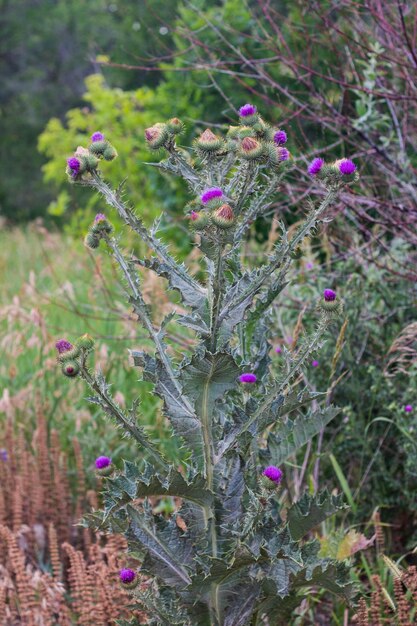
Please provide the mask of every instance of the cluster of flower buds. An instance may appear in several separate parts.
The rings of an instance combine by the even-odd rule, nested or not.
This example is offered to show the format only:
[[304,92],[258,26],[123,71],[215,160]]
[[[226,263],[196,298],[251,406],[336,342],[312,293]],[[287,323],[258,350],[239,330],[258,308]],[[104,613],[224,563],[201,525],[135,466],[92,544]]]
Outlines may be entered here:
[[158,150],[162,148],[168,148],[174,144],[175,136],[182,133],[184,129],[183,123],[177,118],[173,118],[164,123],[157,123],[145,130],[145,138],[149,147],[153,150]]
[[87,179],[98,167],[99,159],[103,158],[108,161],[112,160],[117,156],[117,152],[113,146],[107,141],[101,132],[95,132],[91,137],[91,144],[88,149],[81,146],[78,147],[73,156],[67,159],[67,167],[66,171],[71,181],[75,182],[83,179]]
[[85,238],[85,245],[90,248],[94,249],[98,248],[101,239],[113,231],[113,227],[104,214],[100,213],[95,216],[93,223],[90,228]]
[[273,128],[263,120],[257,111],[256,106],[250,104],[246,104],[239,109],[240,122],[240,126],[229,126],[227,147],[231,150],[236,152],[241,160],[265,163],[273,167],[279,166],[290,158],[290,154],[285,145],[287,141],[287,135],[284,130]]
[[65,339],[61,339],[56,342],[55,346],[58,352],[57,360],[61,365],[62,373],[66,376],[72,378],[77,376],[80,371],[80,358],[88,354],[94,347],[94,340],[90,335],[84,334],[75,341],[74,345]]
[[346,158],[340,159],[331,164],[326,164],[322,158],[315,158],[310,164],[308,168],[308,173],[324,183],[328,187],[338,188],[341,184],[355,182],[359,178],[356,165],[352,160]]
[[277,490],[279,487],[283,477],[283,473],[281,469],[275,466],[269,466],[264,469],[260,478],[260,482],[262,487],[269,491]]
[[[225,199],[223,191],[218,187],[213,187],[205,190],[200,197],[200,202],[194,200],[189,207],[193,207],[189,215],[190,223],[192,228],[200,231],[211,225],[215,226],[222,230],[229,230],[235,223],[235,218],[232,206]],[[204,206],[199,207],[200,203]],[[194,210],[196,208],[199,210]]]
[[329,320],[336,317],[340,316],[343,312],[343,303],[341,299],[337,297],[336,292],[332,289],[325,289],[322,296],[318,302],[318,307],[324,317]]

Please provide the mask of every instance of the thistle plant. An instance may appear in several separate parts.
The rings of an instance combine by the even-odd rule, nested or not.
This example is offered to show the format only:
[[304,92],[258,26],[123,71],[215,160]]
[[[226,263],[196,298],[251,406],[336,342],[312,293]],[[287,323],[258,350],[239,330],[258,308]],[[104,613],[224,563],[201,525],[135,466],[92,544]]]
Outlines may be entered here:
[[[343,303],[335,291],[327,289],[313,308],[318,321],[313,333],[304,337],[296,351],[282,350],[279,375],[272,377],[269,311],[288,282],[288,273],[304,239],[317,232],[342,186],[357,179],[356,166],[347,158],[330,165],[316,159],[308,170],[324,187],[323,199],[311,208],[299,228],[290,238],[284,223],[280,223],[280,238],[262,266],[251,267],[242,254],[242,244],[253,221],[268,210],[291,163],[285,130],[271,127],[250,103],[240,109],[240,121],[222,136],[207,129],[195,140],[191,153],[176,145],[184,126],[176,117],[147,129],[144,135],[150,149],[166,157],[152,164],[163,172],[181,176],[189,186],[190,200],[185,209],[185,223],[201,254],[201,280],[193,276],[185,264],[178,262],[157,235],[159,221],[149,229],[123,198],[123,187],[114,190],[107,185],[99,169],[100,161],[115,158],[117,153],[102,133],[94,133],[89,149],[81,148],[67,161],[69,181],[92,187],[146,245],[151,254],[143,259],[124,252],[105,213],[98,214],[85,240],[91,250],[104,244],[117,264],[133,310],[152,342],[153,350],[131,350],[134,365],[159,396],[173,435],[182,442],[183,462],[167,459],[141,426],[140,409],[141,381],[136,389],[139,397],[126,412],[115,402],[106,378],[88,364],[95,342],[87,335],[72,343],[63,339],[57,343],[59,363],[65,376],[82,378],[93,391],[89,401],[100,406],[139,446],[138,462],[125,461],[121,470],[107,457],[98,458],[96,465],[104,480],[104,509],[89,516],[88,524],[127,536],[129,550],[127,565],[140,562],[140,572],[129,568],[121,572],[121,584],[129,585],[131,597],[147,611],[149,624],[223,626],[286,624],[310,587],[318,586],[349,599],[352,591],[346,564],[319,556],[319,543],[310,537],[312,529],[344,506],[340,497],[323,492],[292,502],[284,463],[337,415],[336,407],[319,405],[320,394],[300,385],[300,372],[323,343],[327,329],[340,317]],[[140,271],[151,271],[167,280],[167,288],[178,292],[183,306],[181,314],[170,314],[157,329],[142,293]],[[167,341],[167,325],[181,325],[192,341],[190,351],[178,359]],[[173,497],[177,509],[167,517],[153,510],[154,497]],[[139,575],[147,580],[146,586],[136,584]]]

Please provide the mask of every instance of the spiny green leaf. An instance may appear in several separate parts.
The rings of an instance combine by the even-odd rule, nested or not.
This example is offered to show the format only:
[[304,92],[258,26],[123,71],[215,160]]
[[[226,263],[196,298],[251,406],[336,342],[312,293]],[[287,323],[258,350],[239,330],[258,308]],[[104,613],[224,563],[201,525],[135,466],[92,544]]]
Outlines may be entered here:
[[287,515],[287,522],[291,535],[294,540],[299,540],[316,526],[338,511],[346,508],[341,495],[331,495],[326,490],[314,496],[304,494],[299,501],[292,505],[289,509]]

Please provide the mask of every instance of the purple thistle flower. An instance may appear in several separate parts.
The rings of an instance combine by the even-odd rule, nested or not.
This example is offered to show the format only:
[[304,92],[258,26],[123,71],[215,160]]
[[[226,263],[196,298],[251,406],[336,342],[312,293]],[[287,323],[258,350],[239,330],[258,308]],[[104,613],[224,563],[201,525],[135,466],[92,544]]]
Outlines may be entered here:
[[349,175],[353,174],[356,170],[357,169],[355,164],[349,159],[342,159],[339,164],[338,166],[340,171],[342,175]]
[[59,339],[55,344],[56,349],[57,349],[59,354],[61,354],[68,351],[73,349],[73,345],[68,341],[64,339]]
[[289,159],[290,154],[287,148],[283,147],[278,147],[277,149],[277,153],[279,161],[285,161]]
[[111,464],[111,458],[110,458],[106,456],[99,456],[95,461],[95,465],[96,469],[103,469],[109,467]]
[[277,346],[275,349],[275,351],[277,354],[281,354],[282,352],[282,350],[280,346]]
[[269,466],[264,469],[263,474],[265,476],[275,483],[279,483],[282,480],[283,474],[282,470],[275,466]]
[[79,160],[75,157],[71,157],[67,159],[67,163],[68,167],[71,171],[71,174],[74,178],[79,173],[80,167],[81,165]]
[[412,412],[413,408],[412,405],[408,405],[410,404],[406,405],[405,404],[404,411],[408,413]]
[[325,289],[323,293],[323,294],[325,301],[330,302],[335,301],[337,296],[335,291],[331,289]]
[[8,460],[8,453],[6,449],[5,448],[1,448],[3,449],[0,449],[0,459],[5,462],[9,461]]
[[91,139],[92,142],[103,141],[105,138],[104,134],[103,134],[100,132],[96,132],[92,134]]
[[125,584],[127,584],[131,583],[135,580],[136,576],[136,574],[134,570],[127,568],[120,570],[119,575],[120,581]]
[[101,213],[99,213],[95,216],[94,221],[96,223],[101,221],[105,221],[107,219],[105,215]]
[[203,204],[207,203],[211,200],[215,198],[219,198],[223,196],[223,192],[220,188],[216,187],[214,187],[206,190],[205,190],[201,196],[201,200]]
[[239,115],[242,117],[246,117],[251,116],[255,114],[257,110],[256,106],[255,106],[251,104],[246,104],[240,108],[239,111]]
[[287,141],[287,133],[281,129],[274,134],[274,138],[273,139],[275,143],[275,144],[280,145],[285,144]]
[[239,376],[239,378],[240,382],[245,383],[255,383],[257,380],[257,378],[255,374],[251,373],[243,373],[243,374]]
[[322,168],[324,164],[324,160],[321,158],[315,158],[310,164],[308,168],[308,173],[313,176],[319,173]]
[[307,262],[305,266],[306,268],[306,269],[310,270],[313,269],[314,265],[312,262]]
[[312,363],[312,367],[317,367],[319,366],[319,362],[317,360],[313,360]]

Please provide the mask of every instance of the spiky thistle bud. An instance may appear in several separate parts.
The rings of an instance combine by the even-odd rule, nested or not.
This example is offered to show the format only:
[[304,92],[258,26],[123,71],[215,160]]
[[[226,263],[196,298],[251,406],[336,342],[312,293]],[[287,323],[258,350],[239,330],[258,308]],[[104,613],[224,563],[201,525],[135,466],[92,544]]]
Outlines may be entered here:
[[219,187],[207,188],[201,195],[200,198],[202,203],[206,205],[213,206],[213,203],[222,203],[221,199],[223,196],[223,192]]
[[234,223],[234,214],[232,208],[228,203],[223,204],[213,212],[211,217],[213,223],[222,229],[227,229],[232,227]]
[[87,351],[91,351],[94,347],[95,343],[94,339],[88,334],[84,334],[77,339],[75,343],[77,347],[81,350]]
[[239,115],[243,123],[247,125],[251,126],[257,123],[259,119],[256,106],[251,104],[246,104],[239,108]]
[[178,118],[174,117],[167,122],[167,131],[174,135],[180,134],[182,133],[184,129],[184,125],[182,121]]
[[325,289],[323,293],[323,297],[319,299],[318,305],[319,309],[325,314],[334,315],[336,316],[342,313],[343,309],[343,304],[341,300],[337,296],[336,292],[331,289]]
[[210,215],[205,212],[200,212],[192,211],[189,215],[190,225],[194,230],[202,230],[210,224],[211,220]]
[[239,155],[242,159],[249,160],[254,160],[258,159],[262,157],[264,153],[264,147],[262,143],[253,137],[244,137],[241,142],[239,149]]
[[90,146],[89,147],[89,152],[94,155],[98,157],[102,157],[104,152],[107,148],[109,144],[108,145],[108,141],[104,139],[104,135],[100,134],[102,138],[103,139],[95,139],[94,141],[93,137],[97,134],[92,135],[92,142]]
[[136,587],[138,583],[137,575],[136,575],[135,571],[129,568],[125,568],[119,571],[119,578],[123,586],[123,587],[132,588]]
[[107,219],[105,215],[101,213],[99,213],[95,216],[93,224],[90,229],[91,233],[99,237],[105,233],[109,234],[113,231],[113,227],[111,223]]
[[239,376],[239,380],[241,383],[248,384],[252,384],[257,382],[257,377],[255,374],[251,373],[243,373],[243,374]]
[[85,246],[93,250],[98,248],[100,243],[100,239],[98,236],[91,232],[89,232],[85,237],[84,242]]
[[275,466],[268,466],[263,470],[262,475],[260,481],[262,486],[269,490],[275,490],[278,488],[283,477],[283,473],[281,469]]
[[115,148],[109,143],[108,143],[104,151],[103,152],[103,158],[107,161],[111,161],[115,159],[118,155],[118,154]]
[[212,154],[218,152],[224,145],[223,139],[214,134],[210,129],[206,129],[194,142],[195,147],[203,154]]
[[163,147],[167,140],[169,136],[167,125],[163,123],[158,123],[153,126],[145,129],[145,138],[147,142],[149,147],[154,150],[157,150]]
[[97,474],[101,476],[109,476],[113,471],[112,462],[111,458],[110,458],[106,456],[99,456],[95,461],[95,466]]
[[66,360],[62,365],[62,373],[66,376],[71,378],[75,377],[79,374],[80,368],[80,367],[79,363],[75,360]]
[[76,359],[80,353],[79,349],[75,344],[75,346],[65,339],[61,339],[56,341],[55,346],[58,352],[57,360],[61,363],[71,360]]

